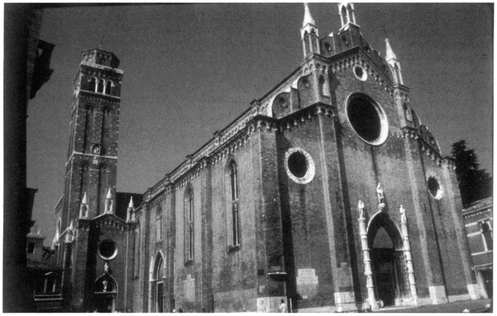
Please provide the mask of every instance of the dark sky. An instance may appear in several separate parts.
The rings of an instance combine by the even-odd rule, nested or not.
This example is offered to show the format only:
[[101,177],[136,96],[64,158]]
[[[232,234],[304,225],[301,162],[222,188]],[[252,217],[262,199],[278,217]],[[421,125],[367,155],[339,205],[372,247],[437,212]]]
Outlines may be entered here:
[[[45,10],[40,38],[56,45],[52,58],[53,75],[30,103],[28,111],[28,186],[39,189],[35,199],[33,219],[47,238],[44,245],[51,245],[54,228],[54,208],[63,193],[64,174],[69,137],[70,108],[72,100],[72,82],[77,72],[80,51],[100,46],[116,54],[121,61],[120,68],[124,70],[121,104],[117,190],[121,192],[144,192],[211,138],[214,132],[223,128],[246,109],[253,99],[261,97],[295,69],[304,56],[299,33],[305,11],[302,3],[142,5],[75,7]],[[469,147],[475,149],[482,168],[492,172],[493,32],[493,4],[441,4],[355,3],[356,20],[364,36],[371,46],[385,56],[385,40],[387,36],[402,68],[404,84],[410,88],[411,105],[439,141],[443,153],[449,155],[452,143],[465,138]],[[338,30],[340,26],[337,3],[310,3],[309,7],[321,36]]]

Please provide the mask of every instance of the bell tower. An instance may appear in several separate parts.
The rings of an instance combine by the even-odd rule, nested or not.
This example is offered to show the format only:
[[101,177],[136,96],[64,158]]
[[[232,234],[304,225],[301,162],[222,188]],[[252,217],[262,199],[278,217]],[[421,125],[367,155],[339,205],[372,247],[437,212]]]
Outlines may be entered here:
[[[69,145],[66,164],[64,193],[56,209],[57,231],[55,244],[59,245],[58,252],[58,261],[64,270],[62,280],[62,290],[67,310],[81,311],[97,307],[93,296],[96,273],[102,263],[97,262],[96,247],[104,241],[98,239],[105,231],[94,230],[103,225],[94,223],[107,216],[113,217],[106,220],[115,222],[115,226],[121,227],[123,223],[114,217],[116,198],[116,181],[118,150],[118,137],[121,87],[123,71],[119,69],[119,59],[112,53],[97,48],[81,52],[81,61],[73,85],[73,99],[71,113]],[[114,234],[116,241],[108,241],[114,245],[120,244],[119,235]],[[112,258],[106,258],[107,266]]]
[[71,221],[80,217],[90,219],[105,213],[107,197],[109,190],[115,198],[118,146],[118,137],[120,102],[121,86],[123,71],[117,68],[120,60],[112,53],[99,49],[91,49],[81,53],[81,60],[73,87],[73,98],[70,128],[70,138],[66,168],[65,184],[61,218],[61,233],[68,227]]

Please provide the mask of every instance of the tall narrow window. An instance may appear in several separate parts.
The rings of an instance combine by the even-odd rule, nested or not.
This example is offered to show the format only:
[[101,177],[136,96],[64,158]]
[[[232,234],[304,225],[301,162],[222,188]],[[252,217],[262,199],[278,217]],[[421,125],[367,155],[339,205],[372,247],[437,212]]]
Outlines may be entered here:
[[99,79],[101,80],[98,80],[97,92],[99,93],[103,93],[105,81],[103,79]]
[[185,221],[185,257],[186,261],[193,260],[194,256],[194,210],[193,193],[193,189],[189,186],[188,186],[185,193],[184,203]]
[[111,92],[111,89],[112,83],[110,80],[106,82],[105,90],[105,94],[109,94],[110,96]]
[[27,253],[30,254],[34,254],[35,252],[35,243],[33,242],[28,242],[27,245]]
[[233,159],[229,165],[230,190],[231,214],[232,219],[231,228],[232,238],[231,242],[233,246],[240,245],[240,229],[239,216],[238,193],[238,180],[237,167],[236,163]]
[[160,205],[157,207],[156,216],[156,241],[158,241],[162,240],[162,209]]
[[92,92],[95,92],[96,88],[96,78],[92,77],[90,81],[89,87],[88,90]]
[[141,245],[140,240],[141,242],[140,233],[140,223],[138,223],[135,230],[135,252],[134,265],[135,277],[137,278],[140,274],[140,253]]

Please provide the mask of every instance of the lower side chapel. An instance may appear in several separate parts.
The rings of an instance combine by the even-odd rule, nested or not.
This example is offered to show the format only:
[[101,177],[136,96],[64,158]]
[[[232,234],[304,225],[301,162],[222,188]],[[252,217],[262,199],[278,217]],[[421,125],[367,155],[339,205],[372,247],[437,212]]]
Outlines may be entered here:
[[61,291],[67,311],[200,312],[275,312],[283,299],[292,312],[328,312],[378,310],[386,306],[434,304],[478,298],[478,286],[470,267],[470,258],[461,215],[462,205],[452,159],[442,154],[435,138],[417,116],[411,103],[409,88],[403,84],[401,67],[387,39],[385,58],[372,48],[361,34],[352,3],[343,3],[338,6],[341,27],[338,32],[322,36],[306,4],[301,32],[304,58],[295,70],[265,95],[253,101],[248,109],[158,182],[142,194],[116,192],[117,152],[121,86],[124,74],[114,53],[98,49],[84,51],[74,84],[70,141],[66,170],[64,193],[56,208],[57,223],[54,244],[62,272]]

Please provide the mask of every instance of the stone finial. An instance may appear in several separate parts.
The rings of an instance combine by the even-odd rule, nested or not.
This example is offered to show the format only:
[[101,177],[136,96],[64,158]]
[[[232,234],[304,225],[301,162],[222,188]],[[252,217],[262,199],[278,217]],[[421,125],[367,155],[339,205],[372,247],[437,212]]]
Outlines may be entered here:
[[304,3],[305,11],[304,18],[302,26],[304,27],[309,24],[315,25],[315,21],[312,16],[310,12],[310,10],[307,2]]
[[389,42],[389,38],[385,39],[386,45],[386,56],[385,58],[388,63],[391,60],[396,61],[397,59],[397,58],[391,47],[390,43]]
[[128,207],[129,208],[134,208],[133,198],[131,195],[130,200],[129,204]]

